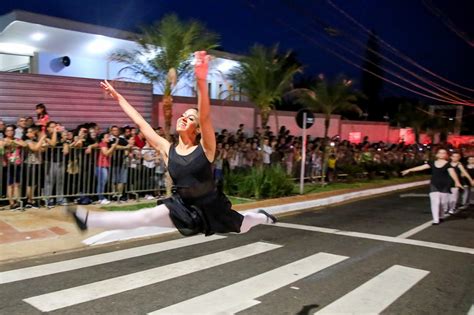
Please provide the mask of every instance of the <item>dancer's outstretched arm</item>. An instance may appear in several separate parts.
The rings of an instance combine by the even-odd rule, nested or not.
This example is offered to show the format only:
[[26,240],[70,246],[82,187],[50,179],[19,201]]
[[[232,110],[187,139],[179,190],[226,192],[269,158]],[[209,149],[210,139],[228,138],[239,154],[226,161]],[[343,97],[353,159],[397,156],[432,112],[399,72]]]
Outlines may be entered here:
[[210,162],[213,162],[215,157],[216,145],[215,132],[212,123],[210,113],[210,104],[207,81],[208,67],[210,56],[204,51],[199,51],[195,53],[196,62],[195,67],[195,73],[198,90],[198,111],[201,134],[201,144],[207,158]]
[[166,139],[158,135],[153,129],[146,121],[128,102],[121,94],[117,92],[111,84],[106,80],[100,83],[101,87],[113,98],[117,100],[122,109],[132,120],[136,124],[147,140],[152,147],[157,150],[161,151],[166,158],[167,162],[170,143]]
[[466,178],[470,181],[471,185],[474,185],[474,179],[472,178],[471,177],[462,164],[458,164],[460,165],[458,166],[461,172],[462,176],[466,177]]
[[463,187],[460,182],[459,179],[459,178],[456,172],[453,168],[449,168],[448,171],[450,176],[453,180],[455,184],[455,187],[463,189]]
[[430,169],[430,165],[428,164],[424,164],[422,165],[408,169],[405,170],[400,173],[404,176],[411,172],[415,172],[422,171],[428,169]]

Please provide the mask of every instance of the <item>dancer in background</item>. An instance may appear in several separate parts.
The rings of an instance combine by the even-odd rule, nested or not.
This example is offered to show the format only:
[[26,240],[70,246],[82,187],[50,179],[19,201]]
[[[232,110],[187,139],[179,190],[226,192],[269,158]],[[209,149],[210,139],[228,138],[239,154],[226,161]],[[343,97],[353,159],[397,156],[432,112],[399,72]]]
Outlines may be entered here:
[[101,83],[102,88],[112,97],[117,100],[122,109],[134,122],[145,136],[150,146],[162,153],[174,184],[172,196],[159,202],[156,207],[130,212],[117,212],[109,213],[90,211],[79,207],[71,211],[79,227],[83,230],[89,228],[124,229],[145,226],[176,227],[182,234],[186,236],[202,233],[206,235],[231,232],[244,233],[259,224],[276,222],[276,218],[262,210],[257,213],[247,213],[243,215],[231,209],[231,203],[225,195],[217,190],[213,177],[211,164],[214,160],[216,149],[216,142],[214,129],[211,123],[210,108],[207,80],[209,56],[204,52],[195,52],[195,73],[198,89],[198,108],[187,109],[177,121],[176,130],[179,135],[179,141],[176,146],[172,145],[164,138],[158,135],[137,111],[106,81]]
[[462,188],[457,175],[449,161],[449,155],[446,149],[438,149],[435,161],[431,161],[426,164],[408,169],[401,172],[404,176],[411,172],[416,172],[431,169],[432,173],[430,184],[430,194],[431,209],[433,220],[433,225],[437,225],[444,219],[448,206],[449,194],[451,193],[452,181],[455,183],[455,187]]
[[470,181],[468,177],[464,176],[462,178],[464,189],[462,193],[461,204],[459,208],[460,210],[467,209],[472,202],[471,201],[473,193],[474,179],[474,156],[470,156],[467,160],[467,164],[465,168],[466,171],[469,175],[471,180]]
[[[451,160],[450,164],[455,171],[463,186],[461,189],[469,189],[469,187],[464,187],[464,182],[465,183],[472,184],[472,179],[470,175],[463,166],[461,162],[460,163],[461,158],[461,154],[456,152],[451,154]],[[451,187],[451,193],[449,197],[448,208],[448,213],[453,214],[457,211],[457,207],[459,196],[460,188],[456,187]]]

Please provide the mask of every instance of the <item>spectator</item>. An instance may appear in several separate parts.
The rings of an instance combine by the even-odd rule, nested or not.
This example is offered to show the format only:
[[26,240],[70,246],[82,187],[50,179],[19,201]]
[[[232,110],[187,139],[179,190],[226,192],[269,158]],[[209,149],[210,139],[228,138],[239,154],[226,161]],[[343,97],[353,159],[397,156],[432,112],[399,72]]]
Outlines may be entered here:
[[165,190],[165,180],[166,166],[164,158],[161,152],[157,152],[156,158],[155,179],[157,186],[156,186],[158,190],[158,196],[161,196],[162,194]]
[[126,183],[128,187],[128,191],[135,192],[141,190],[140,183],[141,181],[139,177],[140,176],[141,164],[140,165],[141,157],[141,153],[140,148],[136,147],[134,137],[131,137],[128,141],[128,145],[129,149],[124,152],[127,154],[128,170],[127,172],[128,174],[127,182]]
[[24,117],[19,117],[17,121],[17,123],[15,131],[15,136],[13,136],[17,139],[23,139],[26,129],[26,118]]
[[146,145],[146,141],[145,137],[141,131],[140,133],[140,130],[135,129],[136,131],[136,135],[134,137],[135,146],[141,149]]
[[263,155],[262,150],[258,145],[256,142],[254,142],[251,147],[251,151],[253,155],[253,159],[252,164],[254,167],[262,167],[263,163]]
[[46,107],[44,104],[41,103],[36,105],[37,120],[36,124],[42,127],[42,131],[45,131],[48,123],[50,120]]
[[22,148],[26,146],[23,140],[14,137],[15,135],[15,125],[7,125],[5,131],[5,136],[3,141],[4,151],[4,159],[3,163],[6,167],[7,187],[7,195],[11,210],[16,210],[20,208],[19,200],[20,192],[20,186],[22,174]]
[[245,137],[244,128],[244,124],[239,124],[239,127],[237,131],[236,132],[237,137]]
[[232,147],[229,149],[227,157],[229,165],[229,170],[231,171],[238,170],[240,166],[240,160],[241,156],[239,150],[239,145],[238,143],[234,143]]
[[265,137],[263,143],[262,153],[263,157],[263,164],[265,167],[269,167],[271,164],[271,155],[273,152],[272,148],[269,144],[269,140],[268,137]]
[[[144,178],[145,184],[143,188],[148,191],[152,192],[157,189],[158,185],[155,171],[158,153],[150,146],[146,144],[141,151],[141,155],[143,158],[143,166],[144,172],[143,176]],[[150,200],[154,199],[154,196],[150,193],[145,195],[145,199]]]
[[25,116],[26,122],[26,128],[29,128],[35,125],[33,118],[31,116],[27,116],[26,118]]
[[42,187],[44,170],[42,169],[43,163],[41,151],[46,139],[46,133],[39,133],[39,127],[35,126],[30,126],[27,130],[25,137],[24,136],[26,147],[25,161],[26,185],[26,191],[27,201],[25,207],[26,209],[31,208],[39,208],[39,203],[34,200],[35,195],[39,196]]
[[114,186],[114,191],[117,195],[122,201],[126,201],[127,197],[124,193],[124,187],[127,182],[128,172],[128,161],[125,156],[125,151],[121,149],[124,149],[128,147],[128,142],[125,136],[120,133],[120,129],[116,126],[112,126],[110,129],[110,138],[109,147],[116,143],[119,145],[115,149],[120,149],[117,153],[113,155],[111,159],[112,175],[112,183]]
[[128,138],[132,137],[132,127],[131,127],[127,125],[123,127],[123,137],[127,139],[130,139]]
[[0,120],[0,139],[3,139],[4,138],[4,134],[5,132],[6,126],[3,120]]
[[99,151],[97,162],[96,172],[97,182],[97,192],[100,204],[105,205],[110,203],[110,201],[104,197],[105,187],[108,179],[109,169],[111,165],[111,156],[116,148],[118,147],[119,143],[117,140],[110,148],[108,146],[110,142],[110,136],[108,133],[104,133],[98,136],[99,145],[98,143]]
[[[64,192],[64,180],[65,170],[64,155],[68,154],[69,147],[62,139],[62,132],[64,132],[64,128],[57,125],[55,121],[51,121],[46,124],[47,135],[46,139],[47,147],[44,159],[46,168],[45,189],[45,195],[48,199],[47,204],[49,208],[54,207],[55,204],[62,205],[66,204],[63,194]],[[55,191],[56,199],[56,203],[54,202],[53,193]]]
[[225,153],[223,148],[222,143],[217,143],[217,144],[214,161],[214,179],[218,188],[221,187],[224,179],[223,169],[223,165],[224,157]]

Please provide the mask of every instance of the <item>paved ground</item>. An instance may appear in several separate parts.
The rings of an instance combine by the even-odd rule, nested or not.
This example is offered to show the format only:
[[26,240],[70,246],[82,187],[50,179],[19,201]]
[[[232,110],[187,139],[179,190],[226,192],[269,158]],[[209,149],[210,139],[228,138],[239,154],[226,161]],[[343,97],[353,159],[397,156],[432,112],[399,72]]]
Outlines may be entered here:
[[404,192],[284,217],[279,226],[261,226],[244,235],[182,238],[173,235],[152,239],[15,262],[0,267],[0,314],[39,314],[43,311],[58,314],[173,314],[181,313],[196,314],[216,313],[225,314],[329,314],[340,313],[425,314],[468,314],[474,303],[474,208],[437,226],[426,224],[430,218],[427,192],[425,188],[409,191],[418,195],[401,197]]

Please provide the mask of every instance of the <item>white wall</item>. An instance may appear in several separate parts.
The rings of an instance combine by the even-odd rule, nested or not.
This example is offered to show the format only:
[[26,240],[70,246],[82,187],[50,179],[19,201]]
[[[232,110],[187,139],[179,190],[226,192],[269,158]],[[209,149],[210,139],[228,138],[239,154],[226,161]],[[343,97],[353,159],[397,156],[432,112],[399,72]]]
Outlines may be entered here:
[[[125,77],[127,81],[132,81],[142,83],[148,83],[143,79],[126,72],[118,73],[125,65],[103,59],[98,59],[84,58],[77,54],[72,53],[67,55],[71,60],[70,66],[66,67],[61,64],[61,58],[65,55],[46,52],[40,52],[35,55],[37,65],[36,72],[39,74],[53,75],[99,79],[107,79],[112,80]],[[228,90],[232,83],[226,79],[226,75],[237,63],[233,61],[217,58],[212,61],[209,73],[209,81],[211,84],[211,98],[216,99],[221,99],[229,94],[223,93],[219,95],[219,92]],[[187,78],[182,78],[178,83],[175,89],[175,96],[186,96],[190,97],[194,96],[193,88],[195,85],[194,81]],[[159,85],[154,85],[154,94],[164,94]]]

